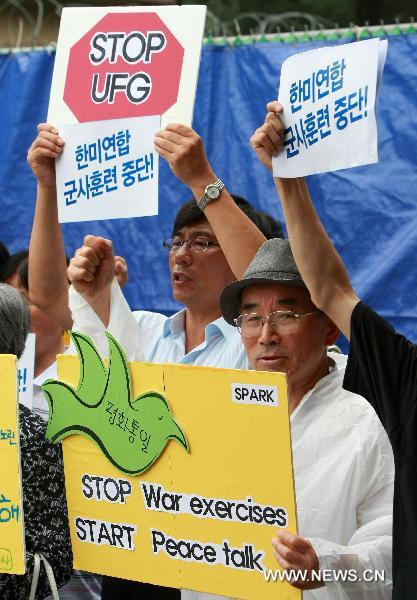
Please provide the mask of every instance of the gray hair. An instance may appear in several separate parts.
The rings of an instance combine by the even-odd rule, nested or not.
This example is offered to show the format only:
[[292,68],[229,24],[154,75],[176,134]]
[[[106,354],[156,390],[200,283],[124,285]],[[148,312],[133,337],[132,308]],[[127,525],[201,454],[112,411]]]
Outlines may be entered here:
[[24,349],[29,328],[30,319],[28,306],[24,298],[13,288],[6,284],[0,284],[0,354],[15,354],[19,359]]

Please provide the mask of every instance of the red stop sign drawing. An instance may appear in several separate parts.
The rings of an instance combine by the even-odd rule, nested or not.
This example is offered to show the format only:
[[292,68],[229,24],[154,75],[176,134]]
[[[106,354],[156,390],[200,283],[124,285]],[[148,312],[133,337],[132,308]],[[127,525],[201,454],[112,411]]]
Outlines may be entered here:
[[182,46],[156,13],[109,13],[72,46],[70,50],[63,99],[79,122],[149,115],[162,115],[177,101],[184,51]]

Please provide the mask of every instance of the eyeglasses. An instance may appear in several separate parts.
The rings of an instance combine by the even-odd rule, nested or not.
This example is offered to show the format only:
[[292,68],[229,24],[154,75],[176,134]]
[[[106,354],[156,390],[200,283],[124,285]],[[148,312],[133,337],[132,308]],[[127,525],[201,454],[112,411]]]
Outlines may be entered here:
[[244,313],[234,320],[237,328],[242,337],[259,337],[261,333],[264,323],[268,322],[273,329],[279,331],[284,334],[288,334],[297,330],[299,321],[301,318],[321,312],[317,310],[315,311],[298,314],[291,311],[276,311],[269,314],[269,316],[265,317],[257,313]]
[[182,240],[178,238],[164,240],[162,246],[171,252],[178,252],[185,244],[189,251],[194,252],[206,252],[209,247],[216,246],[220,246],[219,244],[203,238],[196,238],[188,240]]

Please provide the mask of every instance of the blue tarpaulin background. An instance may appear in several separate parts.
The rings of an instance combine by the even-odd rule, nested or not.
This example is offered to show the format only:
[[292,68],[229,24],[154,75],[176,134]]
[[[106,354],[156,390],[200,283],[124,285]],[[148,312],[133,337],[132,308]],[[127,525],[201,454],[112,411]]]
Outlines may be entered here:
[[[411,339],[417,339],[417,298],[415,282],[417,278],[417,105],[417,34],[389,38],[388,56],[377,110],[380,164],[310,177],[309,186],[323,222],[346,264],[358,294]],[[282,218],[271,175],[257,161],[248,141],[255,128],[263,122],[266,102],[276,97],[281,62],[291,54],[330,44],[321,42],[300,43],[293,45],[268,42],[234,47],[222,46],[207,46],[203,48],[193,126],[205,141],[207,152],[215,171],[225,182],[229,190],[244,196],[258,207]],[[54,56],[44,50],[0,55],[0,238],[13,252],[28,246],[36,194],[35,181],[26,163],[26,153],[36,134],[36,124],[46,119]],[[178,308],[171,296],[166,252],[160,242],[170,235],[174,216],[181,203],[190,197],[189,191],[176,180],[165,163],[161,159],[160,176],[159,217],[69,224],[63,226],[67,254],[71,256],[87,233],[102,235],[114,241],[116,252],[128,258],[130,280],[125,292],[131,307],[170,313]]]

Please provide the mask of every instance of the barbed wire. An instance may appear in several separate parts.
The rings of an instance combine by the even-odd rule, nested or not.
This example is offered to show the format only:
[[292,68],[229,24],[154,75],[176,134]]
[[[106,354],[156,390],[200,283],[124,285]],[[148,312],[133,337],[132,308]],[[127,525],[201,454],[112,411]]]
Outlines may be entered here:
[[[0,0],[0,19],[5,25],[0,32],[0,45],[14,48],[19,47],[23,44],[33,46],[56,42],[62,9],[66,6],[91,6],[91,3],[62,3],[57,0]],[[333,23],[322,17],[302,12],[288,12],[280,14],[269,14],[262,12],[247,12],[239,14],[229,21],[222,21],[212,12],[208,10],[206,25],[206,35],[211,37],[238,35],[245,33],[260,35],[278,31],[290,31],[295,28],[314,30],[333,27]],[[126,0],[126,4],[130,3]]]
[[[91,6],[92,2],[78,2],[64,3],[57,0],[0,0],[0,52],[19,49],[23,46],[28,47],[45,47],[51,50],[55,49],[62,9],[66,6],[76,7]],[[210,40],[222,38],[226,43],[230,43],[249,35],[251,40],[266,39],[271,39],[279,33],[292,32],[304,32],[306,37],[315,32],[338,35],[343,33],[336,24],[324,17],[304,12],[295,11],[276,14],[271,14],[263,12],[245,12],[237,15],[229,21],[222,21],[212,11],[208,11],[207,15],[205,36]],[[369,26],[366,22],[363,27],[358,27],[353,24],[348,28],[358,36]],[[370,31],[381,31],[384,36],[383,23],[379,26],[368,27]],[[118,0],[119,4],[131,5],[131,0]],[[167,0],[154,0],[154,4],[169,4]],[[295,40],[294,34],[288,39]],[[102,1],[98,4],[103,5]]]
[[259,36],[280,31],[288,31],[306,29],[310,30],[329,29],[336,25],[325,18],[307,13],[294,11],[277,14],[272,14],[261,12],[247,12],[239,14],[231,20],[224,22],[219,19],[214,13],[208,10],[206,25],[206,34],[214,37],[236,35],[240,35],[244,32]]

